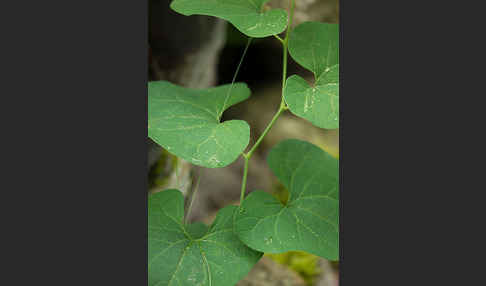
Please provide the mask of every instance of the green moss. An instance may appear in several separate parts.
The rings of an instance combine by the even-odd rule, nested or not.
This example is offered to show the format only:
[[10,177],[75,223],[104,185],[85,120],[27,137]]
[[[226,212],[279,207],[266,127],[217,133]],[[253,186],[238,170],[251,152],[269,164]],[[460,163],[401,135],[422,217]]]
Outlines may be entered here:
[[278,254],[264,254],[273,260],[281,264],[285,265],[299,274],[305,281],[307,285],[313,285],[316,279],[321,272],[319,265],[319,257],[305,252],[299,251],[291,251],[286,253]]

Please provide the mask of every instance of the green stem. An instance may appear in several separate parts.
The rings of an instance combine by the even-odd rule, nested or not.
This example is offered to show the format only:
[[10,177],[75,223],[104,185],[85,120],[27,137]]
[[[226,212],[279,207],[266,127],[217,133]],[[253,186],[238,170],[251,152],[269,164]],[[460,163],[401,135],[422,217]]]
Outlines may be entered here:
[[238,74],[244,58],[246,54],[250,44],[253,38],[249,37],[243,53],[232,80],[231,84],[224,101],[223,107],[219,113],[218,116],[218,120],[220,119],[222,115],[224,110],[226,110],[227,101],[228,101],[232,89],[236,78]]
[[248,159],[250,159],[252,155],[257,148],[263,140],[264,138],[273,126],[275,122],[276,122],[281,113],[286,109],[281,105],[279,109],[272,119],[271,121],[250,150],[246,155]]
[[248,159],[247,155],[243,154],[244,162],[244,170],[242,182],[240,198],[240,207],[242,202],[243,201],[246,189],[246,185],[248,169],[249,157]]
[[285,36],[283,40],[276,35],[275,37],[281,41],[283,48],[283,67],[282,88],[281,103],[278,110],[270,122],[251,149],[247,153],[243,153],[242,156],[244,159],[244,168],[242,182],[240,198],[240,207],[241,205],[246,191],[246,187],[248,168],[249,161],[254,152],[258,147],[277,120],[283,111],[288,109],[283,96],[284,92],[287,75],[288,42],[291,27],[294,10],[294,0],[289,0],[290,4],[290,12],[288,25]]
[[294,8],[294,0],[289,0],[290,4],[290,13],[288,25],[286,32],[285,37],[282,44],[283,44],[283,66],[282,87],[282,104],[280,105],[285,105],[283,94],[284,94],[285,85],[287,77],[287,66],[288,50],[288,46],[289,36],[291,28],[293,18]]
[[244,159],[244,169],[241,189],[240,200],[240,206],[242,202],[246,191],[246,183],[247,179],[248,167],[249,160],[254,152],[260,144],[265,136],[266,136],[283,111],[284,111],[288,108],[286,106],[281,104],[279,109],[272,119],[271,121],[264,131],[258,139],[257,141],[252,147],[248,153],[242,155]]

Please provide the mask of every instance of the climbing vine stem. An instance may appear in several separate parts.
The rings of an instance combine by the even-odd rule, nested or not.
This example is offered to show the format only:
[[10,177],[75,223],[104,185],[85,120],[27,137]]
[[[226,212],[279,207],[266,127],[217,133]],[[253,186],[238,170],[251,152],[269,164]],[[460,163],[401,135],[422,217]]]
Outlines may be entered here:
[[289,0],[290,9],[289,18],[287,29],[283,40],[276,35],[275,37],[282,43],[283,51],[283,65],[282,86],[281,103],[278,110],[268,125],[252,147],[247,153],[243,153],[242,156],[244,160],[243,178],[242,179],[240,198],[240,206],[241,206],[246,190],[246,186],[248,170],[249,161],[254,152],[258,147],[264,138],[278,119],[282,112],[288,109],[284,99],[284,92],[287,73],[288,44],[289,38],[292,22],[294,10],[295,0]]

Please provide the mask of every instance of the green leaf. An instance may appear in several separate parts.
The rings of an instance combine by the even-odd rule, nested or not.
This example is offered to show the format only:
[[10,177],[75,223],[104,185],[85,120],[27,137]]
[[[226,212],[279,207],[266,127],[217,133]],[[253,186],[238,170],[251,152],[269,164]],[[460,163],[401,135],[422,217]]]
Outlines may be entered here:
[[270,0],[174,0],[170,6],[173,10],[186,16],[193,15],[205,15],[218,17],[226,20],[233,24],[238,30],[250,37],[260,38],[278,34],[284,31],[287,25],[287,14],[285,10],[279,9],[274,9],[267,11],[263,11],[264,4]]
[[155,81],[148,84],[148,136],[171,153],[176,155],[196,165],[212,168],[223,167],[235,161],[249,143],[250,130],[249,126],[245,121],[237,120],[231,120],[220,123],[220,119],[224,110],[248,98],[251,92],[244,83],[235,83],[229,94],[231,86],[227,85],[201,90],[185,88],[163,81]]
[[339,128],[339,29],[337,24],[330,24],[314,22],[307,22],[299,25],[291,32],[289,42],[289,52],[293,59],[301,65],[314,73],[315,81],[313,85],[309,85],[306,80],[295,74],[287,79],[284,94],[284,98],[292,113],[309,121],[320,128],[333,129]]
[[149,196],[148,203],[148,265],[149,285],[180,286],[223,286],[234,285],[246,275],[261,257],[262,253],[252,250],[243,244],[233,232],[233,217],[238,208],[234,206],[229,206],[220,210],[213,224],[209,227],[201,223],[183,225],[183,218],[184,214],[183,205],[184,198],[179,190],[166,190]]
[[280,181],[289,191],[289,200],[285,206],[274,197],[266,192],[256,191],[249,194],[242,204],[236,218],[236,232],[241,240],[250,247],[259,251],[271,253],[280,253],[290,251],[305,251],[332,260],[338,260],[339,254],[339,211],[338,194],[339,190],[338,175],[338,161],[315,145],[302,141],[292,139],[284,141],[276,145],[269,153],[268,164]]

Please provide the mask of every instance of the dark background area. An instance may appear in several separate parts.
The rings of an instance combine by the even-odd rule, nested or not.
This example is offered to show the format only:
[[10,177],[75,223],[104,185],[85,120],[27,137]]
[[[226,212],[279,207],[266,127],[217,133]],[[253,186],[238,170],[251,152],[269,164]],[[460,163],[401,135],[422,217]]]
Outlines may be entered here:
[[[241,67],[237,77],[237,81],[245,82],[254,89],[258,89],[270,85],[282,83],[282,63],[283,53],[280,43],[272,37],[260,39],[253,39],[245,57],[244,63]],[[218,84],[224,84],[231,83],[234,74],[245,49],[246,41],[246,36],[242,34],[231,25],[228,25],[227,40],[226,44],[221,52],[218,67]],[[303,76],[308,77],[312,76],[312,73],[298,65],[291,57],[288,57],[288,75],[296,73]]]

